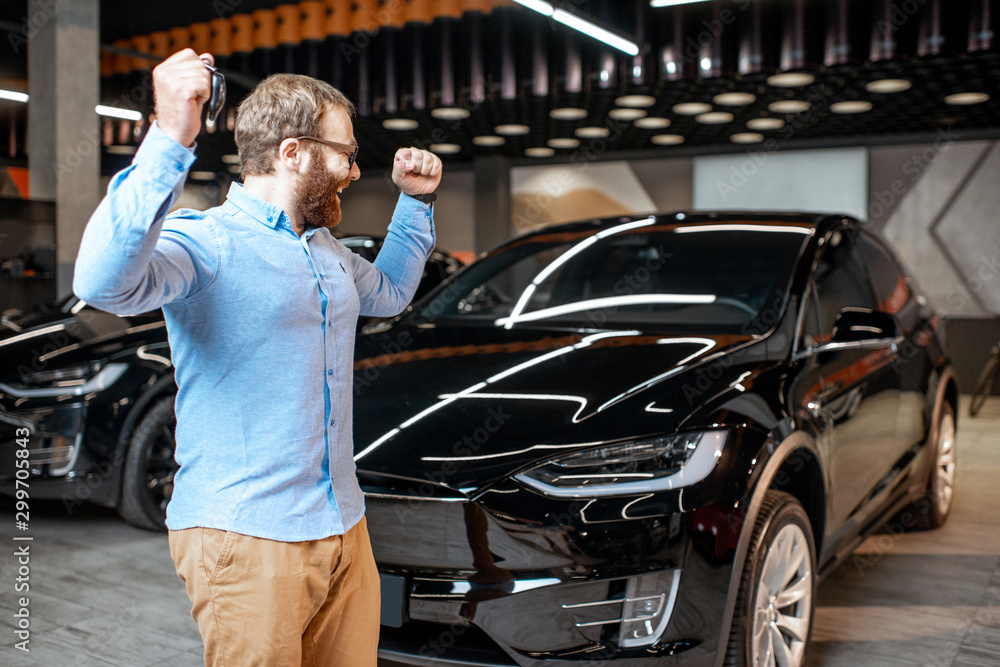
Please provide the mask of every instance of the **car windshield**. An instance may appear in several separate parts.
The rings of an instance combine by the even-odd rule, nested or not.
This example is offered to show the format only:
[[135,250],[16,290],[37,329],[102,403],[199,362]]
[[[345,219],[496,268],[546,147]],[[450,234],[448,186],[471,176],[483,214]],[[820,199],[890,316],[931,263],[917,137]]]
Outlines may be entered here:
[[793,224],[746,222],[742,223],[666,224],[651,219],[621,224],[611,228],[543,233],[516,240],[443,283],[421,306],[420,313],[426,319],[501,326],[562,325],[602,328],[675,328],[747,331],[747,324],[768,320],[758,333],[768,330],[783,309],[796,262],[812,228]]

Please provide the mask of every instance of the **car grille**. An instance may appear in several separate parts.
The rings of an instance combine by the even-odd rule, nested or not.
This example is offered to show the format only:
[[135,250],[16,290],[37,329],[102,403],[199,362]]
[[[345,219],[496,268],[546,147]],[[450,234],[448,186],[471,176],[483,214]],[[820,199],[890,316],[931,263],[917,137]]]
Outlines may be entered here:
[[46,474],[53,476],[64,475],[72,469],[79,453],[82,440],[86,408],[81,405],[62,405],[57,407],[39,409],[12,414],[0,408],[0,421],[16,427],[9,430],[8,438],[0,442],[0,476],[7,477],[13,476],[16,450],[20,448],[15,437],[18,428],[27,428],[30,432],[28,436],[29,469],[33,475]]

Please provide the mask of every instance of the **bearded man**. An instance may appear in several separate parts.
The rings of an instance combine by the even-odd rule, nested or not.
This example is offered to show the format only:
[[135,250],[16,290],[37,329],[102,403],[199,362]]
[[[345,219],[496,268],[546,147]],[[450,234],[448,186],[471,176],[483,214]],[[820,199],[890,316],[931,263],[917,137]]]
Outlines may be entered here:
[[372,264],[349,251],[329,233],[341,218],[339,193],[360,177],[350,101],[330,85],[301,75],[277,74],[260,83],[238,108],[235,131],[244,184],[233,184],[225,203],[208,211],[180,210],[167,215],[193,162],[202,109],[210,94],[209,56],[186,49],[165,60],[153,71],[156,119],[129,167],[112,177],[108,192],[87,226],[76,265],[73,291],[90,305],[120,314],[163,309],[175,367],[178,471],[167,513],[170,553],[190,598],[209,665],[375,665],[379,623],[379,582],[364,518],[364,500],[354,470],[352,432],[352,391],[354,340],[358,316],[391,316],[400,313],[412,298],[435,242],[431,203],[441,177],[441,161],[429,151],[400,148],[392,164],[392,180],[402,191],[376,263]]

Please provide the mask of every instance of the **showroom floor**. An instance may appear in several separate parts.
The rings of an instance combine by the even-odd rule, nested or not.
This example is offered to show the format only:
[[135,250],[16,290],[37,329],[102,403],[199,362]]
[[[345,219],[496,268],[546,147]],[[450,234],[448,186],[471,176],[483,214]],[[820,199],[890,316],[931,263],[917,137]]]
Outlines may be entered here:
[[[872,537],[820,586],[810,667],[865,667],[907,665],[934,667],[993,667],[1000,656],[1000,398],[993,398],[976,419],[959,419],[959,478],[953,514],[945,529],[926,533],[895,534],[891,529]],[[13,649],[14,582],[18,566],[9,547],[0,556],[0,634],[0,665],[149,665],[192,666],[201,665],[201,644],[182,585],[174,573],[164,536],[126,526],[113,511],[88,506],[69,513],[59,502],[31,504],[31,651],[29,655]],[[0,502],[0,525],[8,539],[14,522],[12,502]]]

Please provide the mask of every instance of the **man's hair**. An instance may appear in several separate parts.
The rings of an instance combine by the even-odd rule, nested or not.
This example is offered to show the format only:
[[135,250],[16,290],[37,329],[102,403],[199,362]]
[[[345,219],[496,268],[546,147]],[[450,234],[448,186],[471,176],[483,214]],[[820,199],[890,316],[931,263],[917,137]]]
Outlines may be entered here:
[[309,135],[319,137],[321,120],[329,106],[342,109],[352,116],[356,113],[354,106],[344,94],[326,82],[302,75],[281,73],[271,75],[259,84],[238,106],[235,125],[235,141],[241,161],[241,174],[244,178],[272,173],[280,144],[285,138]]

